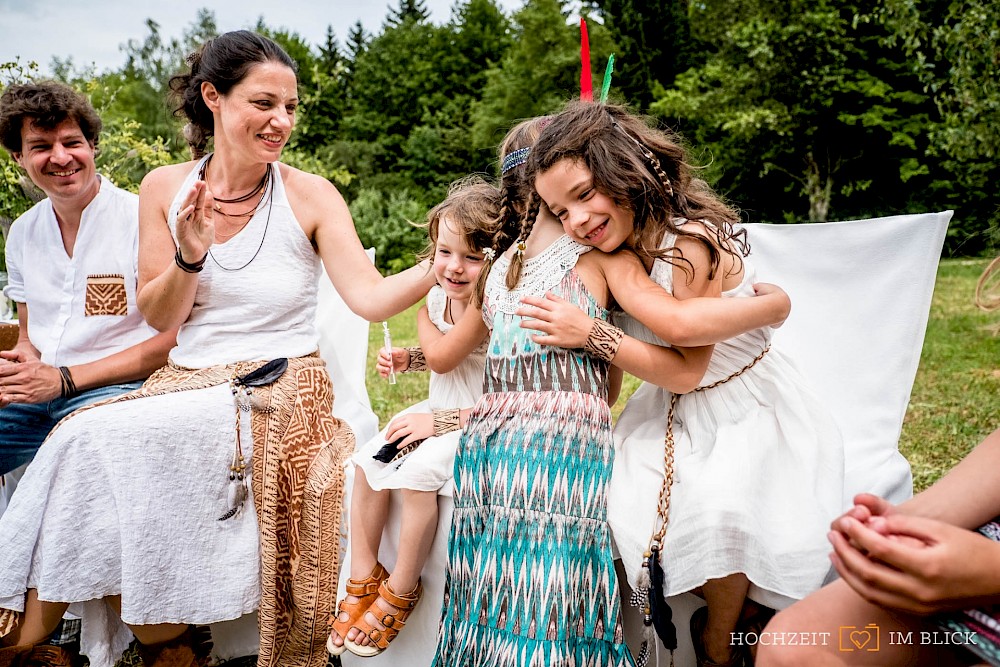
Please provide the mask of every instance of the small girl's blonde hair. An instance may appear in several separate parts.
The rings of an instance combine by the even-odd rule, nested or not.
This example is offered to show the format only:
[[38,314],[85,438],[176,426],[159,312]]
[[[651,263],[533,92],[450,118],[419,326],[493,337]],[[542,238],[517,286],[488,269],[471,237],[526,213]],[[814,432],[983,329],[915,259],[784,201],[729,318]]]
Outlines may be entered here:
[[[426,224],[429,242],[424,251],[419,255],[420,259],[429,259],[432,263],[441,225],[446,223],[463,241],[474,252],[481,253],[492,247],[501,204],[501,198],[499,190],[477,175],[471,175],[451,183],[447,197],[428,212]],[[471,303],[477,308],[482,302],[482,292],[479,286],[484,283],[482,274]],[[488,272],[488,267],[484,267],[483,273]]]

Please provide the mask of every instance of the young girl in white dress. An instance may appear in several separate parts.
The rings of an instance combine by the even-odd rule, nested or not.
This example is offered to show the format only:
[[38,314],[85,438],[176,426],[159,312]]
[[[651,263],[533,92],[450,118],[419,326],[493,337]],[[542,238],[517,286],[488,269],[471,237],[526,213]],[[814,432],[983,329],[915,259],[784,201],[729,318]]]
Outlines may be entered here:
[[[828,571],[826,528],[842,507],[843,453],[840,435],[833,420],[786,357],[771,347],[771,330],[767,326],[717,344],[704,379],[695,391],[680,397],[649,383],[641,386],[629,401],[615,429],[616,458],[609,498],[609,521],[631,585],[637,587],[649,555],[658,551],[665,575],[664,596],[697,590],[708,604],[692,618],[692,638],[700,665],[737,665],[744,658],[730,648],[730,633],[736,629],[748,596],[767,607],[782,607],[820,587]],[[737,297],[753,294],[754,270],[746,258],[745,233],[735,226],[739,216],[692,175],[679,143],[616,106],[573,103],[545,129],[532,151],[529,167],[538,193],[574,239],[609,253],[628,246],[640,255],[652,279],[680,299],[697,296]],[[526,300],[540,321],[538,342],[569,347],[581,345],[592,322],[582,312],[550,299]],[[625,332],[647,342],[667,344],[628,316],[618,320]]]
[[[468,412],[482,394],[485,342],[448,373],[431,373],[428,398],[396,415],[381,433],[358,450],[351,459],[355,469],[348,542],[351,578],[333,624],[328,649],[336,656],[348,650],[361,657],[381,653],[405,622],[422,591],[420,576],[434,539],[438,520],[438,492],[444,485],[452,483],[455,454],[460,434],[459,411]],[[437,283],[429,292],[420,318],[428,317],[436,331],[447,333],[470,306],[499,209],[500,196],[498,190],[477,177],[454,183],[447,198],[428,213],[431,260]],[[393,490],[402,493],[402,511],[398,558],[390,575],[377,559]],[[380,351],[378,367],[384,378],[392,371],[405,372],[427,369],[419,348],[393,348],[391,355],[385,350]],[[391,635],[382,623],[386,613],[395,615]],[[439,609],[424,610],[437,618]]]

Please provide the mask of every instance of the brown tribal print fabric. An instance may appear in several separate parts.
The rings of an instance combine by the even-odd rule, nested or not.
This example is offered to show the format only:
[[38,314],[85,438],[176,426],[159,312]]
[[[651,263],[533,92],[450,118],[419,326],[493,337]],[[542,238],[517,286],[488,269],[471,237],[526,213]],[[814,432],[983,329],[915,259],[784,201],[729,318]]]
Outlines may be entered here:
[[[262,592],[259,610],[259,667],[323,667],[329,658],[325,646],[328,633],[327,623],[335,603],[339,564],[344,476],[343,462],[354,449],[354,436],[348,424],[332,416],[333,388],[324,362],[318,355],[289,359],[286,372],[271,385],[253,388],[251,427],[253,435],[253,472],[251,481],[260,534]],[[154,373],[139,390],[95,405],[217,386],[262,366],[265,362],[245,362],[202,369],[185,369],[171,364]],[[18,613],[0,613],[0,637],[16,627]]]

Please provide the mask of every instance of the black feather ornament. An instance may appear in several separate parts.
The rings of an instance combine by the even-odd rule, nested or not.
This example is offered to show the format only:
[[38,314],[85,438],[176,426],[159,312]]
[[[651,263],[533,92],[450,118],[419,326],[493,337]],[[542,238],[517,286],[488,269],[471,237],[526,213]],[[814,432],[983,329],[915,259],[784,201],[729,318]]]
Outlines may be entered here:
[[664,598],[664,574],[659,559],[659,549],[655,544],[651,549],[647,567],[650,574],[651,585],[649,590],[651,617],[657,635],[668,650],[672,651],[677,648],[677,636],[676,629],[672,621],[672,611]]

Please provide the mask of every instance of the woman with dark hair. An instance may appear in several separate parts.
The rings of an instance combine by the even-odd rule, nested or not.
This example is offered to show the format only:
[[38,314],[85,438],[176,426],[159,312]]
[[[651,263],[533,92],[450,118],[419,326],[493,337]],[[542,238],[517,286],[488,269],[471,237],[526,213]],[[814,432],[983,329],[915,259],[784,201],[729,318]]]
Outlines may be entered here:
[[293,128],[298,101],[295,64],[279,46],[258,34],[238,30],[211,40],[188,60],[191,71],[170,80],[196,153],[214,137],[214,152],[192,162],[159,168],[144,178],[140,193],[139,308],[157,330],[181,327],[168,364],[135,393],[67,418],[41,448],[0,524],[5,563],[0,564],[0,629],[9,644],[40,643],[70,602],[82,602],[84,651],[94,666],[111,664],[128,639],[121,626],[105,622],[108,597],[136,637],[145,665],[204,665],[209,651],[192,626],[229,619],[260,610],[260,665],[318,666],[326,664],[327,621],[333,606],[338,567],[343,460],[355,447],[351,428],[332,416],[333,388],[318,349],[315,318],[321,259],[345,304],[367,320],[382,320],[416,302],[430,288],[435,276],[419,267],[383,279],[366,256],[343,198],[329,181],[277,162]]

